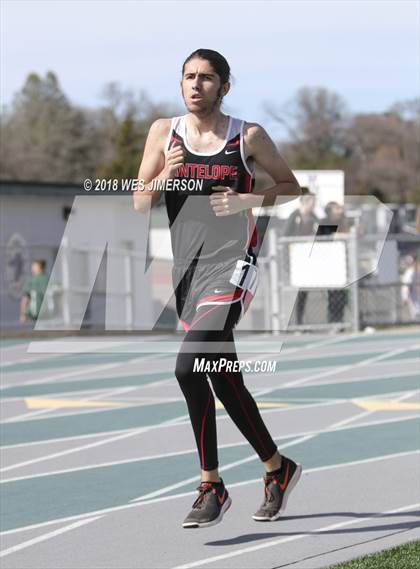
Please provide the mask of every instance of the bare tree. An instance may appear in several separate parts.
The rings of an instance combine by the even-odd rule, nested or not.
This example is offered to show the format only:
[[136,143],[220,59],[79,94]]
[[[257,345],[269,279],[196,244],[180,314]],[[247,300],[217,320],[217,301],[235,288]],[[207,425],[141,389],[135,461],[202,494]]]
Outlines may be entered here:
[[306,168],[336,167],[341,164],[348,154],[349,150],[346,145],[347,140],[345,135],[349,117],[345,102],[340,96],[321,87],[316,88],[304,87],[298,91],[294,97],[279,109],[268,103],[265,107],[270,117],[287,128],[290,139],[287,144],[287,153],[295,167]]
[[418,106],[414,100],[395,104],[390,111],[380,114],[356,114],[348,131],[348,136],[353,149],[350,167],[354,174],[357,188],[367,193],[378,190],[385,194],[388,201],[403,203],[410,201],[419,201],[420,195],[419,121]]

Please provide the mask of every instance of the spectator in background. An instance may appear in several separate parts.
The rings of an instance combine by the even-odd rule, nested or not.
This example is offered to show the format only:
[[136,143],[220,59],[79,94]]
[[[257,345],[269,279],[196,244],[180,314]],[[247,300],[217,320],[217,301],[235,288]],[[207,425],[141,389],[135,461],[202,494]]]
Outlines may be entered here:
[[[315,195],[309,191],[307,187],[302,187],[302,195],[300,198],[300,203],[299,208],[292,213],[286,223],[284,234],[285,237],[315,235],[318,225],[318,219],[314,212],[315,202]],[[301,325],[303,322],[304,313],[308,292],[300,290],[297,295],[296,308],[296,316],[297,324]]]
[[22,324],[27,322],[28,318],[35,320],[37,319],[48,284],[48,278],[45,273],[46,265],[46,261],[42,259],[39,259],[32,262],[31,267],[31,272],[32,276],[26,281],[20,303],[20,321]]
[[[344,233],[348,233],[349,229],[349,223],[345,216],[344,206],[336,202],[332,201],[325,206],[325,212],[326,216],[322,221],[322,225],[319,226],[317,235],[328,235]],[[328,323],[339,322],[343,322],[344,310],[347,303],[347,290],[343,289],[336,289],[332,290],[328,290]]]
[[420,255],[416,253],[413,257],[410,264],[405,269],[401,278],[403,284],[401,291],[403,305],[408,306],[410,316],[413,321],[416,321],[420,319]]
[[284,237],[295,236],[315,235],[318,224],[318,219],[314,212],[315,202],[315,195],[307,189],[309,188],[302,187],[302,193],[299,206],[289,217],[286,223],[284,233]]
[[324,209],[326,217],[322,219],[322,225],[319,226],[317,234],[320,235],[326,235],[348,233],[350,229],[350,224],[348,219],[346,218],[345,213],[344,206],[336,202],[332,201],[327,203]]

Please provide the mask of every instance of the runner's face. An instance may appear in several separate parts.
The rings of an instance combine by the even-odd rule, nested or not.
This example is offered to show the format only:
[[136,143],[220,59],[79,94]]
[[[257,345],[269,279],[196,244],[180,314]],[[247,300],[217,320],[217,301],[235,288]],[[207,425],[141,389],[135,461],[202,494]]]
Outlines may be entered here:
[[197,114],[204,115],[212,111],[216,106],[220,105],[223,96],[227,93],[229,83],[222,86],[219,76],[214,70],[210,62],[199,58],[196,58],[189,61],[185,66],[184,72],[181,83],[182,94],[188,111]]

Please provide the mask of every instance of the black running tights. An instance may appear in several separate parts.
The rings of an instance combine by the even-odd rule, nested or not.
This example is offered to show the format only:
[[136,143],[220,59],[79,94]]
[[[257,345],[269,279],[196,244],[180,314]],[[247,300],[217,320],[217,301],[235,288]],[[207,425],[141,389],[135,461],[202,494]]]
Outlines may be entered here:
[[[199,455],[201,470],[212,470],[218,467],[218,457],[215,412],[215,400],[207,378],[209,376],[215,393],[227,412],[238,428],[255,450],[261,460],[265,462],[273,456],[277,448],[263,421],[254,399],[245,386],[241,371],[228,371],[223,368],[218,371],[194,371],[194,360],[200,358],[212,362],[224,358],[233,362],[237,361],[237,354],[234,346],[233,329],[240,317],[240,301],[227,306],[215,305],[207,305],[199,308],[189,330],[185,336],[176,363],[175,374],[186,401]],[[217,351],[208,351],[209,341],[213,348],[219,346]]]

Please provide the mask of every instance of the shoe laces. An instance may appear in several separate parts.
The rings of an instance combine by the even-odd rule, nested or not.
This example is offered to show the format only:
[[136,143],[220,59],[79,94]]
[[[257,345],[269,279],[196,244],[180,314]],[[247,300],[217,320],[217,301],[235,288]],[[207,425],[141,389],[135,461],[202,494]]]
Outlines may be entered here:
[[213,487],[212,483],[206,482],[204,482],[199,485],[201,486],[197,487],[197,489],[199,491],[199,495],[195,501],[193,505],[193,509],[199,509],[202,507],[204,500],[208,493],[212,492],[214,494],[216,493],[216,489]]
[[265,475],[264,476],[265,489],[264,487],[265,495],[265,497],[266,501],[270,502],[274,500],[274,497],[271,491],[270,486],[271,483],[277,483],[277,481],[276,477],[272,477]]

